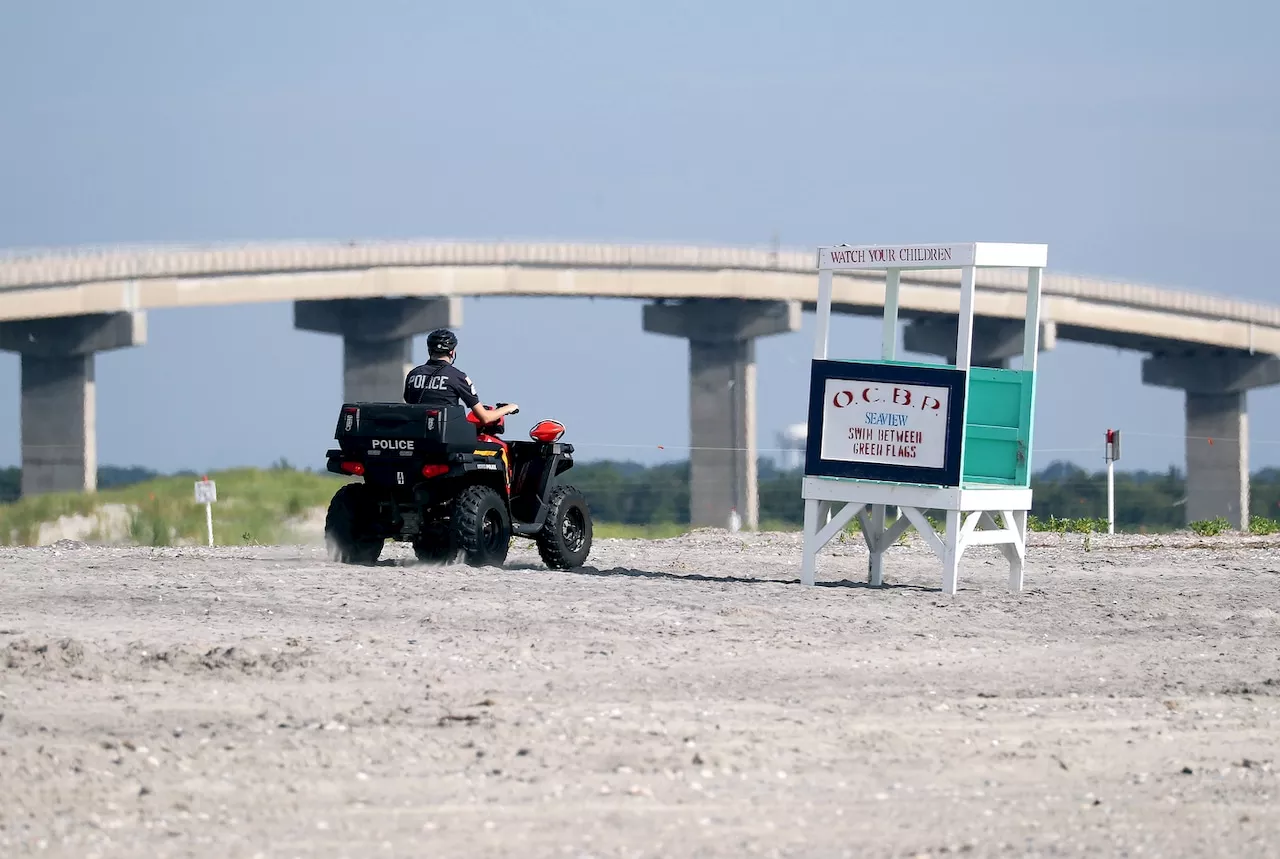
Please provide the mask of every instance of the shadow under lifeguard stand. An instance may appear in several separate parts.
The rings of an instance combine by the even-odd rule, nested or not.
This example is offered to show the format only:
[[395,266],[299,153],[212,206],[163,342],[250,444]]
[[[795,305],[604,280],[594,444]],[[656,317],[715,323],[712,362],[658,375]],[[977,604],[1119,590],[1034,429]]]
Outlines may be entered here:
[[[805,502],[801,584],[814,585],[819,551],[856,516],[870,550],[869,584],[882,585],[883,555],[907,528],[914,526],[943,563],[942,590],[956,594],[959,562],[966,548],[976,545],[997,545],[1009,562],[1009,590],[1022,590],[1028,513],[1031,508],[1030,469],[1038,349],[1040,284],[1047,257],[1047,244],[968,243],[938,245],[891,245],[820,247],[818,251],[819,289],[803,495]],[[898,303],[902,270],[961,269],[959,316],[955,366],[896,360]],[[1018,370],[971,367],[976,269],[990,267],[1027,268],[1023,364]],[[832,360],[827,358],[835,270],[881,269],[886,272],[881,361]],[[940,536],[922,511],[945,510],[945,530]],[[885,506],[897,506],[900,516],[885,528]]]

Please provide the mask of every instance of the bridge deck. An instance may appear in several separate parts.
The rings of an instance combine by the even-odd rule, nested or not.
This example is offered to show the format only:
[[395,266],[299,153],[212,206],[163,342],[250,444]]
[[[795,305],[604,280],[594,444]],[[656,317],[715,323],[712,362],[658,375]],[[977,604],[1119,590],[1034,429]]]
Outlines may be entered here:
[[[0,320],[193,306],[385,295],[593,296],[634,299],[675,299],[693,297],[797,300],[810,305],[816,298],[816,254],[811,252],[661,245],[434,242],[379,242],[371,243],[287,243],[201,247],[122,247],[0,252]],[[1042,316],[1065,339],[1154,351],[1196,346],[1280,354],[1280,307],[1209,295],[1046,272]],[[901,308],[904,316],[956,313],[959,271],[904,272]],[[978,270],[979,315],[1022,319],[1024,275],[1016,270]],[[845,312],[873,312],[882,307],[883,289],[876,272],[838,273],[834,301]]]

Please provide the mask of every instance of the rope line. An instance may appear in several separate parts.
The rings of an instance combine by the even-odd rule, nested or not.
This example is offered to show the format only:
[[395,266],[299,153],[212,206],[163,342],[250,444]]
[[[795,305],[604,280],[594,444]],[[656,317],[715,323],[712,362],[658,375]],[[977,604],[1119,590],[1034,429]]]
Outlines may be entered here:
[[[654,444],[633,444],[573,441],[572,443],[576,449],[587,448],[648,449],[682,451],[728,451],[745,452],[747,448],[739,447],[697,446]],[[1103,446],[1083,448],[1033,448],[1033,453],[1092,452],[1097,452]],[[756,453],[804,453],[804,448],[774,448],[756,447]]]

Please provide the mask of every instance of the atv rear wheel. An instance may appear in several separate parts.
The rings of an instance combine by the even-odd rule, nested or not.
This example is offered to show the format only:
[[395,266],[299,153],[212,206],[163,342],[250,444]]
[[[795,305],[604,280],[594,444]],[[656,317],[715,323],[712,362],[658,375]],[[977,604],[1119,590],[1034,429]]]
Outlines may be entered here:
[[385,538],[373,535],[377,532],[373,529],[376,500],[371,488],[362,483],[351,483],[340,487],[331,500],[326,516],[325,529],[325,539],[330,559],[341,563],[354,564],[372,564],[377,561],[385,544]]
[[419,562],[432,565],[445,565],[455,562],[459,553],[459,547],[455,536],[448,522],[431,522],[423,526],[421,532],[412,544],[416,556]]
[[498,492],[488,486],[471,486],[464,490],[456,501],[453,522],[454,537],[465,555],[466,561],[470,566],[500,566],[505,562],[511,539],[511,523],[506,505]]
[[547,518],[536,538],[539,554],[548,567],[554,569],[572,569],[583,565],[590,551],[592,540],[592,524],[589,509],[584,495],[573,486],[560,486],[554,490],[548,502]]

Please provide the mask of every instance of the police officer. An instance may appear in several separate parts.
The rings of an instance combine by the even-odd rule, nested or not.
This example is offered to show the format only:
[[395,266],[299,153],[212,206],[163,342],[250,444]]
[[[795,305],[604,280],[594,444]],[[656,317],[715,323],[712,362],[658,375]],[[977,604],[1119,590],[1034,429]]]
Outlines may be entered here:
[[460,401],[475,414],[483,424],[490,424],[518,409],[517,404],[507,404],[496,410],[487,408],[480,403],[474,384],[467,375],[453,365],[458,339],[449,329],[438,329],[429,333],[427,341],[429,357],[427,362],[412,369],[406,377],[404,395],[405,403],[447,407],[456,405]]

